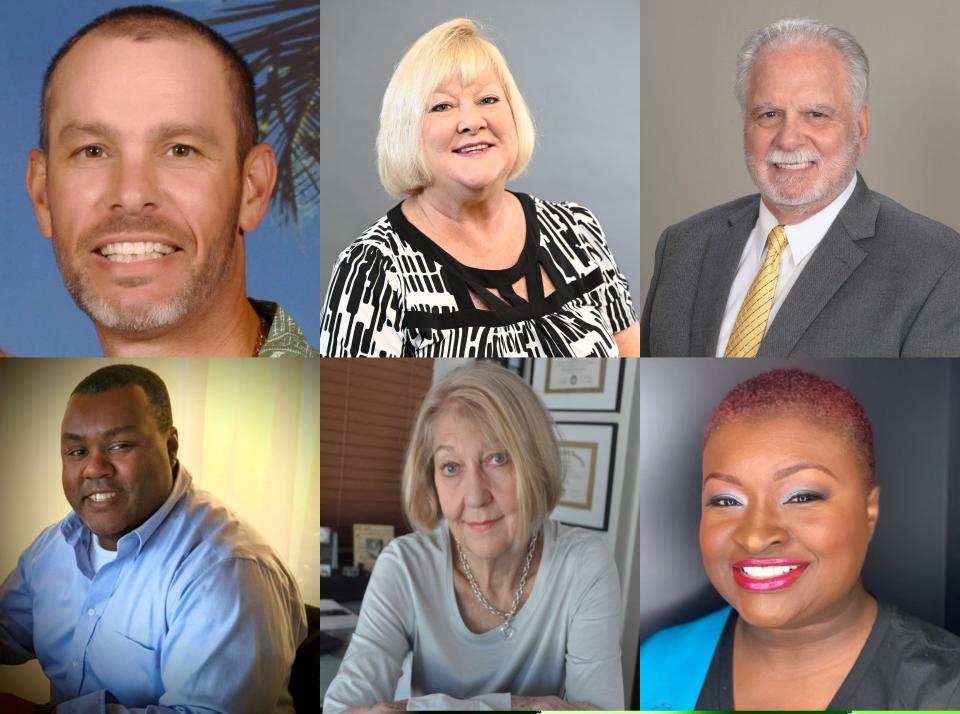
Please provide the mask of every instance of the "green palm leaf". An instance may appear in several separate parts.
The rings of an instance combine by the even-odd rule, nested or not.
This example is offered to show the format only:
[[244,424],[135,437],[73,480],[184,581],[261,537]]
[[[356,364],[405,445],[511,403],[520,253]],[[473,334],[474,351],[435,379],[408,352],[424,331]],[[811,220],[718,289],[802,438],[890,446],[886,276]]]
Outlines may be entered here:
[[282,220],[298,224],[301,216],[311,215],[319,210],[319,3],[315,0],[270,0],[222,10],[213,18],[206,21],[208,25],[235,25],[233,29],[221,30],[229,41],[244,55],[255,77],[260,128],[264,139],[273,145],[278,161],[278,184],[273,199]]

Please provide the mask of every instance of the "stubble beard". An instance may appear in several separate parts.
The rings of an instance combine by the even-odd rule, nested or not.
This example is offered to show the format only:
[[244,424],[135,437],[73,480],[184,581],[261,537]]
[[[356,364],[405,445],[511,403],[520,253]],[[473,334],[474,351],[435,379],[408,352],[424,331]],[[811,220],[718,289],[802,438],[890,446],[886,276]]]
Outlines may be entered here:
[[[72,263],[69,251],[57,237],[55,221],[53,244],[55,257],[65,286],[79,308],[99,326],[120,332],[143,333],[173,326],[183,321],[191,312],[209,302],[220,287],[233,266],[235,256],[234,243],[238,238],[238,214],[240,197],[237,193],[227,215],[233,218],[232,223],[223,227],[203,265],[187,266],[182,288],[177,293],[152,304],[126,304],[122,296],[110,298],[97,293],[86,272]],[[120,221],[106,221],[80,239],[81,253],[96,242],[98,234],[106,232],[118,222],[143,223],[142,219],[132,219],[128,217]],[[151,228],[160,228],[162,233],[175,234],[184,232],[156,219],[150,219]],[[146,281],[134,280],[126,283],[124,287],[136,287]],[[190,243],[196,246],[196,240],[191,236]]]
[[[798,195],[792,189],[804,181],[804,177],[784,175],[775,181],[768,179],[769,159],[770,154],[759,161],[745,152],[746,165],[751,178],[765,200],[778,208],[796,211],[805,207],[826,201],[839,195],[851,181],[857,169],[860,151],[860,139],[858,127],[854,126],[845,151],[830,160],[824,161],[822,156],[818,156],[817,164],[820,171],[820,176],[815,184],[806,192]],[[835,174],[836,179],[830,181],[827,177]]]

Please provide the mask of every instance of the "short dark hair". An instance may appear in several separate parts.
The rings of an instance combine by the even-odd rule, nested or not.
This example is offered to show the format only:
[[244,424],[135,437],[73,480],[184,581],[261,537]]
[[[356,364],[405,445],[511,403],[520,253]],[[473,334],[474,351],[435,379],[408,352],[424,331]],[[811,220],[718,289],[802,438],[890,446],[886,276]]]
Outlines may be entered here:
[[145,393],[161,432],[168,432],[173,426],[171,403],[165,383],[157,374],[146,368],[130,364],[113,364],[99,369],[88,375],[74,389],[70,395],[99,394],[114,389],[130,386],[139,386]]
[[726,394],[714,411],[703,435],[704,447],[711,435],[726,423],[742,419],[775,415],[795,415],[807,417],[847,438],[854,447],[865,469],[867,488],[875,484],[875,460],[873,431],[865,410],[849,390],[823,377],[795,368],[786,368],[764,372],[738,384]]
[[259,135],[256,112],[256,98],[253,75],[247,62],[234,46],[207,25],[186,14],[167,8],[151,5],[134,5],[113,10],[98,17],[80,29],[61,46],[48,65],[44,74],[41,97],[40,118],[40,147],[47,152],[49,143],[49,124],[48,107],[50,99],[50,86],[57,67],[69,51],[80,39],[94,31],[113,37],[125,37],[139,42],[165,38],[182,38],[185,34],[192,35],[211,44],[225,62],[227,80],[234,95],[234,112],[238,135],[237,157],[241,165],[247,153],[259,140]]

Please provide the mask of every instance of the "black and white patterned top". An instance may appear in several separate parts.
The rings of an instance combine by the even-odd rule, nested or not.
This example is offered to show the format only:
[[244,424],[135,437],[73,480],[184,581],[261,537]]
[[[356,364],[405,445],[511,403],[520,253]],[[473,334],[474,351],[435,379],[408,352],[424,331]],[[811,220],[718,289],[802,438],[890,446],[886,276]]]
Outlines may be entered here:
[[[619,356],[613,334],[632,325],[637,320],[627,282],[611,254],[598,221],[589,210],[575,203],[552,203],[517,193],[525,214],[526,241],[516,265],[505,270],[482,270],[462,265],[409,223],[398,204],[341,253],[334,267],[321,318],[320,353],[325,356],[490,357],[525,356],[554,357]],[[524,277],[529,300],[521,299],[511,287]],[[554,293],[544,296],[541,266],[555,287]],[[477,308],[471,295],[483,302],[488,309]]]

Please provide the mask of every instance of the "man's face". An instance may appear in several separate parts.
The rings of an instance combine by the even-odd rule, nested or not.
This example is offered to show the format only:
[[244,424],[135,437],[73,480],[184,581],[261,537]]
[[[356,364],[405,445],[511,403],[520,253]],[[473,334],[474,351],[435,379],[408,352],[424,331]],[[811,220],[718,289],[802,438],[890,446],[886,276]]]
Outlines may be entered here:
[[61,437],[62,483],[66,498],[83,523],[98,537],[102,547],[114,550],[118,539],[140,525],[161,506],[171,491],[178,443],[175,428],[165,433],[160,430],[146,395],[141,387],[132,385],[94,394],[77,394],[70,397],[62,422]]
[[238,136],[224,62],[210,45],[194,39],[159,39],[138,42],[91,33],[79,41],[65,56],[52,79],[48,115],[48,145],[38,190],[30,189],[41,233],[52,238],[56,257],[66,286],[80,307],[102,326],[125,331],[146,331],[178,323],[186,314],[214,303],[230,282],[243,279],[243,245],[238,229],[242,182],[236,154]]
[[770,209],[780,218],[779,211],[809,216],[826,206],[843,191],[852,178],[867,135],[869,117],[865,107],[856,113],[850,103],[845,62],[837,50],[827,45],[805,45],[764,50],[758,57],[749,78],[746,100],[744,140],[747,168]]

